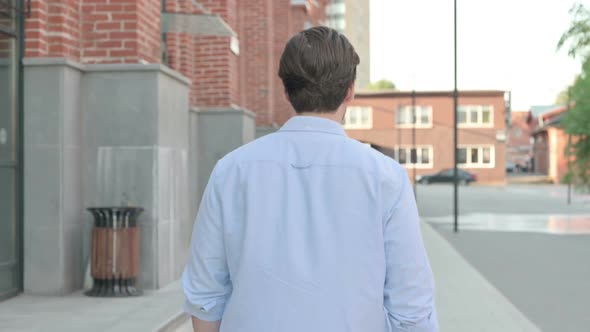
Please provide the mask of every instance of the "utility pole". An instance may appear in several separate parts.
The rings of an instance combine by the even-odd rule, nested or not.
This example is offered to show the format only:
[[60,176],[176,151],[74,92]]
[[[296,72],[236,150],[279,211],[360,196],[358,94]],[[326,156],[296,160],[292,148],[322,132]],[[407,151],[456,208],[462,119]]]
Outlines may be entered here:
[[412,148],[411,152],[414,151],[414,157],[412,160],[412,153],[410,153],[410,158],[412,163],[413,175],[413,183],[415,199],[417,200],[417,190],[416,173],[416,169],[418,156],[418,152],[416,146],[416,127],[417,123],[416,110],[416,93],[415,88],[412,92]]
[[456,234],[459,230],[458,225],[458,148],[457,150],[458,142],[458,131],[457,127],[458,115],[458,98],[457,75],[457,0],[454,0],[454,90],[453,94],[454,104],[454,124],[453,128],[454,134],[454,144],[453,148],[454,158],[454,174],[453,178],[454,198],[454,231]]

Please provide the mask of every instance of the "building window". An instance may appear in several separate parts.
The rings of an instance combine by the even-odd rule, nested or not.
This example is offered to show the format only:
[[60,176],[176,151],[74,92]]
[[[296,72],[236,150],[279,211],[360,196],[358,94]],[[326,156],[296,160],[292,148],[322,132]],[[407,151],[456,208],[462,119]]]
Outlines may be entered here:
[[416,128],[432,128],[432,106],[416,106],[415,119],[412,110],[412,106],[405,106],[397,109],[397,126],[400,128],[411,128],[415,125]]
[[410,146],[402,146],[400,147],[396,147],[394,155],[395,159],[402,165],[412,168],[433,168],[433,146],[418,146],[414,147]]
[[345,30],[346,28],[346,21],[344,17],[339,15],[338,16],[334,16],[329,18],[326,20],[327,26],[341,32]]
[[348,106],[344,120],[344,128],[349,129],[372,129],[372,108],[365,106]]
[[329,4],[326,8],[326,15],[329,17],[339,15],[345,15],[346,11],[346,4],[344,3],[331,3],[333,4]]
[[461,167],[468,168],[491,168],[495,167],[495,149],[493,145],[486,145],[482,146],[460,146],[458,149],[458,162]]
[[458,107],[458,125],[461,127],[493,127],[493,107],[489,105],[464,105]]

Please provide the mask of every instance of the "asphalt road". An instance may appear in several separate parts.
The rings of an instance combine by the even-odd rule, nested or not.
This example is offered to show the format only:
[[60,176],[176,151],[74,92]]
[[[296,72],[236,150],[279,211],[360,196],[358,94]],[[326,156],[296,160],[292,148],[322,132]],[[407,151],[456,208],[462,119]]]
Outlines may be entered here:
[[[567,190],[563,187],[545,186],[465,187],[460,189],[460,233],[452,233],[452,186],[417,186],[417,198],[421,215],[445,238],[485,277],[524,314],[543,331],[554,332],[590,332],[590,233],[582,234],[569,233],[561,234],[543,231],[551,216],[588,215],[587,219],[581,218],[577,225],[583,228],[590,225],[590,200],[588,196],[576,195],[571,206],[566,204]],[[473,223],[485,223],[484,230],[461,230],[462,221]],[[498,220],[520,223],[521,219],[530,221],[523,227],[516,227],[513,232]],[[496,225],[502,225],[501,229],[495,230]],[[473,229],[473,225],[463,227]]]

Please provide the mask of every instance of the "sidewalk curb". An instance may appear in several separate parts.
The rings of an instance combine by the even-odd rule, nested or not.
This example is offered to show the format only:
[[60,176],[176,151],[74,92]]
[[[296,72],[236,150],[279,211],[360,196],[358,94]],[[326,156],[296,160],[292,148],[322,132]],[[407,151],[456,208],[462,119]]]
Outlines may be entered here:
[[154,330],[154,332],[173,332],[189,320],[189,317],[181,310],[179,310],[179,311],[176,315],[172,317]]

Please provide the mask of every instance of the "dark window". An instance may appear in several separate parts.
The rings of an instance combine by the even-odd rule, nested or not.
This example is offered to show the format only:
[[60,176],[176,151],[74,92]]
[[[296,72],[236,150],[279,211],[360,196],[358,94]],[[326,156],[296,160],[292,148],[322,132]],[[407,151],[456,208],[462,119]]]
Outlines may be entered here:
[[459,148],[457,152],[458,152],[458,163],[461,164],[466,164],[467,162],[467,149],[465,148]]
[[471,163],[475,163],[474,164],[478,163],[479,159],[479,154],[478,156],[479,149],[477,148],[472,148],[471,151]]
[[406,149],[402,148],[400,148],[398,152],[398,162],[401,164],[406,164],[407,160],[407,156]]
[[417,150],[415,149],[411,149],[410,157],[412,165],[413,164],[417,164]]

